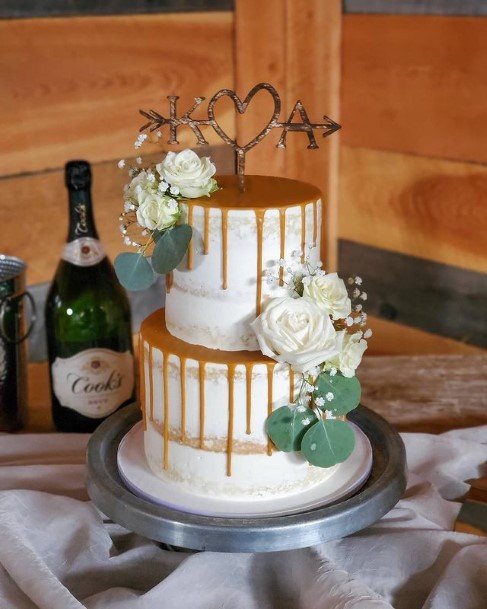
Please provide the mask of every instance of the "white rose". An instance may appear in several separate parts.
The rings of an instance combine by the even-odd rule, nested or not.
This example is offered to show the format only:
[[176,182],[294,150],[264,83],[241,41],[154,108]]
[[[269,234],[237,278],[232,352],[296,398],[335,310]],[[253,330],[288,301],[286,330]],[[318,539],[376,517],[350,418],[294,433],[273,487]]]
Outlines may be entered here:
[[180,211],[178,206],[172,198],[155,191],[145,191],[141,198],[136,214],[137,220],[140,226],[152,230],[163,230],[175,225],[180,215]]
[[344,281],[338,277],[337,273],[323,274],[314,275],[304,286],[303,295],[312,299],[326,314],[330,315],[334,320],[346,318],[351,313],[351,303]]
[[282,297],[270,300],[264,311],[251,325],[257,337],[262,353],[280,362],[285,362],[291,365],[296,372],[304,372],[324,362],[337,354],[338,350],[335,330],[329,317],[323,313],[313,301],[306,297],[300,298]]
[[215,165],[211,161],[209,157],[200,157],[190,149],[186,149],[179,153],[168,152],[163,161],[155,166],[163,180],[173,186],[178,187],[181,195],[188,198],[197,198],[203,196],[208,196],[218,188],[216,182],[212,177],[216,171]]
[[340,350],[338,356],[327,362],[327,368],[334,367],[338,368],[344,377],[354,377],[356,369],[361,362],[363,354],[367,348],[367,341],[362,338],[362,332],[357,332],[351,335],[344,330],[337,333],[338,343]]

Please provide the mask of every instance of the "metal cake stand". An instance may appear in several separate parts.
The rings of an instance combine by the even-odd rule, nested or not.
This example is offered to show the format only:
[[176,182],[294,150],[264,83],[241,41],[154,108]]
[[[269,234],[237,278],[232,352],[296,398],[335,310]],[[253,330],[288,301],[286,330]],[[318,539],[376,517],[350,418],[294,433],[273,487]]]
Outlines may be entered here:
[[153,540],[188,549],[228,552],[259,552],[280,551],[311,546],[326,541],[347,536],[375,523],[395,505],[402,496],[406,487],[406,462],[404,445],[398,433],[381,417],[361,405],[348,416],[369,438],[373,451],[373,467],[370,477],[363,487],[353,496],[330,505],[292,515],[271,517],[237,518],[216,517],[191,514],[152,503],[133,494],[122,482],[117,468],[117,449],[124,436],[142,416],[136,403],[117,412],[99,426],[89,441],[87,454],[88,476],[88,493],[95,504],[105,515],[126,528]]

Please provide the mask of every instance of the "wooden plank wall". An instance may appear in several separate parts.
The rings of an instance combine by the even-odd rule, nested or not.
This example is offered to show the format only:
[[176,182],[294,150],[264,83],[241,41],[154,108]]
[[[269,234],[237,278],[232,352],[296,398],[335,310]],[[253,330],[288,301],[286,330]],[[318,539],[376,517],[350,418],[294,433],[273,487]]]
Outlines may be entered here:
[[[31,2],[3,2],[0,18],[0,76],[3,87],[0,102],[0,190],[2,219],[1,250],[25,258],[29,264],[29,284],[50,280],[65,234],[66,210],[62,168],[66,159],[84,157],[94,163],[96,213],[101,235],[111,257],[120,249],[116,218],[124,175],[116,169],[117,159],[135,156],[132,142],[139,124],[138,107],[165,108],[165,96],[176,91],[181,95],[180,108],[188,107],[194,95],[208,96],[221,87],[235,87],[242,98],[257,81],[270,81],[281,93],[285,118],[299,97],[314,120],[325,112],[343,125],[343,133],[320,142],[320,150],[309,152],[304,134],[289,134],[287,150],[276,150],[277,132],[248,155],[248,172],[291,176],[314,182],[324,191],[328,206],[324,234],[326,267],[340,266],[347,273],[374,259],[361,272],[374,288],[369,301],[376,336],[370,351],[384,353],[448,353],[477,351],[483,340],[474,323],[462,323],[458,294],[469,294],[470,315],[482,317],[486,266],[485,245],[487,182],[487,106],[487,19],[478,15],[473,3],[441,0],[417,1],[345,0],[343,16],[341,0],[235,0],[218,0],[110,2],[102,10],[116,5],[120,12],[157,11],[153,14],[94,16],[103,4],[95,2],[48,3]],[[231,104],[221,103],[219,120],[225,130],[243,142],[253,137],[267,119],[265,103],[238,120]],[[441,277],[431,298],[423,282],[414,281],[425,260],[431,277]],[[400,292],[418,307],[402,307],[395,285],[401,260],[407,266]],[[61,16],[81,5],[88,11],[82,16]],[[438,298],[443,306],[441,323],[433,323]],[[455,4],[458,16],[424,15],[450,10]],[[461,280],[473,285],[455,285],[461,269],[470,271]],[[407,10],[416,15],[379,14]],[[212,145],[219,143],[210,129],[208,136]],[[194,143],[189,133],[180,144]]]
[[[383,353],[422,353],[471,352],[486,344],[485,335],[472,330],[460,332],[466,321],[485,325],[487,216],[485,209],[487,197],[487,79],[487,19],[483,17],[415,15],[345,14],[342,25],[342,142],[340,166],[339,238],[342,271],[375,260],[361,271],[374,287],[370,305],[377,318],[371,322],[377,333],[370,349]],[[435,286],[421,280],[429,273],[430,281],[443,286],[433,297]],[[473,308],[460,300],[468,291]],[[404,272],[398,273],[398,260],[403,260]]]
[[[127,16],[94,16],[0,20],[0,70],[2,86],[0,101],[0,189],[2,220],[1,251],[24,258],[29,265],[28,280],[30,284],[50,280],[59,257],[67,226],[66,195],[63,176],[63,165],[69,158],[85,158],[94,164],[95,213],[101,237],[111,257],[122,247],[116,219],[121,208],[120,191],[127,175],[116,168],[117,159],[136,156],[133,145],[141,120],[137,109],[166,104],[165,96],[178,91],[182,108],[189,106],[194,95],[210,95],[220,88],[234,85],[233,33],[233,12],[227,11]],[[233,113],[228,112],[219,118],[229,134],[235,131]],[[219,143],[211,128],[207,135],[211,144]],[[195,144],[187,132],[180,144]],[[149,145],[146,152],[155,152]]]

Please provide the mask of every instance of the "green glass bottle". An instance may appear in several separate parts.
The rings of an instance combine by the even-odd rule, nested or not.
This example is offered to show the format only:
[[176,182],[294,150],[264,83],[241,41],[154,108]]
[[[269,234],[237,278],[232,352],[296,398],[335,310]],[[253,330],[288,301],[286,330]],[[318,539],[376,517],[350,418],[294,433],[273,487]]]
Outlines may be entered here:
[[134,367],[130,310],[127,295],[117,280],[113,267],[104,252],[95,227],[91,199],[91,172],[89,163],[82,161],[69,161],[65,168],[66,185],[69,193],[69,227],[67,241],[47,298],[45,316],[50,372],[53,420],[58,430],[69,432],[91,432],[111,413],[134,400]]

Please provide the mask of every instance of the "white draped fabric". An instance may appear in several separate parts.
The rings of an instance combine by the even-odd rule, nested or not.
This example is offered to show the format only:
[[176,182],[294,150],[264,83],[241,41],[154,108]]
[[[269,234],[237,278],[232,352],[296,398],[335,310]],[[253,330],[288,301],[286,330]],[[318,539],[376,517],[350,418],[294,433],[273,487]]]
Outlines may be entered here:
[[0,435],[0,609],[389,609],[485,609],[487,605],[487,539],[453,532],[453,525],[461,504],[454,501],[468,490],[465,480],[483,475],[487,453],[487,426],[439,435],[403,434],[408,456],[409,482],[405,498],[381,522],[353,536],[302,550],[264,554],[235,554],[171,552],[106,520],[89,501],[84,487],[86,435]]

